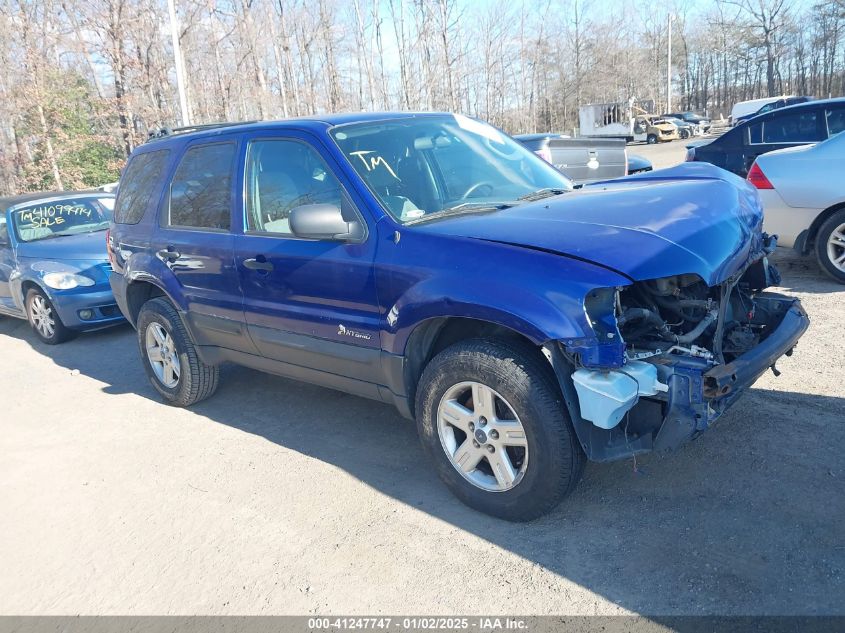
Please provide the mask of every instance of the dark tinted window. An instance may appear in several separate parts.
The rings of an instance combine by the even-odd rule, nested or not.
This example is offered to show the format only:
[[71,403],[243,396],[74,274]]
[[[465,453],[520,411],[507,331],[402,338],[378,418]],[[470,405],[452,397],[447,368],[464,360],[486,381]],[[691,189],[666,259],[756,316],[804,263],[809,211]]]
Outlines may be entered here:
[[163,219],[163,225],[229,230],[230,225],[230,215],[232,195],[231,185],[235,143],[217,143],[193,147],[187,151],[181,160],[172,181],[170,191],[169,216]]
[[9,241],[8,236],[8,230],[5,216],[0,216],[0,245],[7,245]]
[[149,204],[151,198],[158,190],[158,186],[169,155],[169,150],[158,150],[137,155],[130,159],[119,184],[119,190],[114,212],[114,222],[124,224],[137,224],[142,218]]
[[826,111],[826,115],[828,134],[832,136],[845,130],[845,107],[841,107],[837,109],[828,108]]
[[341,187],[337,180],[314,149],[300,142],[285,140],[255,141],[250,144],[246,170],[247,186],[247,229],[282,234],[291,234],[288,219],[293,208],[308,204],[330,204],[341,207]]
[[782,112],[750,127],[750,142],[767,144],[815,142],[823,139],[818,123],[818,110],[800,110],[796,112]]

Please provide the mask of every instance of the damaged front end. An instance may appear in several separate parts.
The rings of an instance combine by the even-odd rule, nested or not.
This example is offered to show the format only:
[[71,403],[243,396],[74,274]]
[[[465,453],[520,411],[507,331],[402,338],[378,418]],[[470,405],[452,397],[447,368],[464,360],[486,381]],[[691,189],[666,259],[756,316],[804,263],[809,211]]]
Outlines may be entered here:
[[594,290],[585,299],[585,310],[596,337],[557,342],[548,349],[580,442],[590,460],[608,461],[652,450],[672,450],[706,430],[740,395],[770,367],[777,374],[775,363],[782,355],[789,354],[810,323],[798,299],[763,291],[780,279],[765,257],[775,249],[775,238],[765,237],[759,252],[745,267],[718,285],[708,286],[698,275],[686,274],[637,282],[625,287]]

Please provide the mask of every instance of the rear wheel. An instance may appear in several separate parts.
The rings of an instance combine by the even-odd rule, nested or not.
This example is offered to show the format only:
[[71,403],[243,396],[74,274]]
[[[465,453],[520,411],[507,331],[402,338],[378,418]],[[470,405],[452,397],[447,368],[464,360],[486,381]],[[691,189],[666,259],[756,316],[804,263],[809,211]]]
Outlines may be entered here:
[[42,342],[52,345],[64,342],[74,337],[76,333],[65,326],[61,320],[51,301],[41,289],[30,289],[27,293],[25,301],[26,311],[28,320],[35,334]]
[[829,275],[840,283],[845,283],[845,208],[833,214],[820,228],[815,241],[816,256],[820,267]]
[[204,363],[199,357],[178,312],[167,299],[160,297],[146,302],[141,308],[138,318],[138,344],[144,368],[153,386],[169,404],[176,406],[189,406],[213,395],[217,387],[219,375],[218,368]]
[[458,498],[474,509],[509,521],[528,521],[549,512],[572,490],[579,480],[584,466],[584,455],[577,442],[563,402],[548,365],[539,353],[529,347],[500,341],[470,340],[448,348],[436,356],[425,369],[418,388],[416,405],[419,435],[442,480]]

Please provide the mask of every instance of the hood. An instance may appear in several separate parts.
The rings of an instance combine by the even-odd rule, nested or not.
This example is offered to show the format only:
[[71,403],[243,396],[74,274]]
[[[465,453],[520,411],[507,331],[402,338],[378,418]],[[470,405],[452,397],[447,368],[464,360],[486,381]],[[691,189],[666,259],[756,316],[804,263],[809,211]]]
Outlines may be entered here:
[[495,212],[446,218],[413,227],[422,231],[502,243],[554,253],[590,262],[613,270],[633,280],[643,280],[694,272],[710,285],[719,284],[740,269],[760,251],[762,215],[756,191],[738,177],[708,164],[685,163],[674,168],[643,173],[616,181],[595,184],[556,197]]
[[28,242],[19,242],[17,246],[17,253],[19,257],[33,258],[58,261],[74,260],[101,261],[108,261],[105,239],[106,234],[105,230],[96,232],[71,235]]

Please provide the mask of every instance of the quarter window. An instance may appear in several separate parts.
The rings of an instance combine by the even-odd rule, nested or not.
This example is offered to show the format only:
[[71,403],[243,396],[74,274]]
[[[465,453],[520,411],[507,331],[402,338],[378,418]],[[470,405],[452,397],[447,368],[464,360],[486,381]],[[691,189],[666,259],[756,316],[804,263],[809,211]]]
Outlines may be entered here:
[[131,159],[124,172],[119,185],[118,199],[115,203],[114,212],[114,222],[122,224],[137,224],[143,217],[154,193],[161,190],[156,185],[161,182],[161,177],[169,155],[169,150],[158,150],[137,155]]
[[234,143],[218,143],[192,147],[185,154],[181,160],[171,183],[168,216],[163,224],[171,226],[225,230],[230,229],[230,221],[232,197],[232,173],[236,147]]
[[246,174],[247,181],[246,218],[247,230],[287,235],[291,234],[289,219],[291,210],[300,205],[313,204],[330,204],[341,207],[341,187],[317,152],[302,142],[290,140],[263,140],[252,142],[249,147]]
[[750,126],[750,140],[751,144],[809,143],[824,140],[819,128],[817,110],[804,111],[785,113],[777,115],[754,125]]
[[830,109],[826,110],[826,116],[828,135],[832,136],[845,130],[845,108],[841,108],[837,109]]

